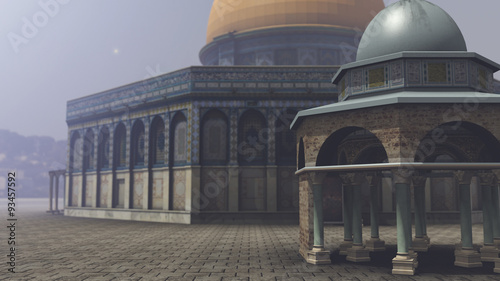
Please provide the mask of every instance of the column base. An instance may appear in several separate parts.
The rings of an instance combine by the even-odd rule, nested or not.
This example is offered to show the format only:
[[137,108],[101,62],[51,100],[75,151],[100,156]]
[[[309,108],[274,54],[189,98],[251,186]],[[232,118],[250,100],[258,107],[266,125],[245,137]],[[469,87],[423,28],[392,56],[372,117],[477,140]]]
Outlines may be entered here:
[[318,265],[327,264],[331,264],[330,253],[330,251],[326,250],[322,247],[319,247],[313,246],[313,248],[311,251],[307,252],[307,263],[312,264]]
[[409,249],[408,252],[409,257],[414,259],[414,265],[415,269],[418,268],[419,265],[418,260],[418,253],[415,251],[414,251],[413,247]]
[[340,244],[339,251],[339,255],[347,255],[347,250],[351,248],[353,244],[353,241],[351,240],[345,240]]
[[500,250],[500,238],[494,238],[494,244],[496,248]]
[[403,275],[414,275],[416,267],[415,266],[416,258],[409,256],[411,255],[405,254],[397,254],[397,255],[392,261],[393,265],[392,274]]
[[482,267],[483,265],[481,261],[481,255],[477,252],[472,249],[461,249],[455,251],[455,260],[454,265],[459,267],[470,268]]
[[384,251],[386,250],[385,245],[385,241],[378,238],[373,238],[373,236],[370,240],[366,240],[365,243],[365,249],[369,250],[371,252]]
[[498,259],[495,259],[495,265],[494,272],[496,273],[500,273],[500,258],[496,258]]
[[481,259],[484,262],[495,262],[495,261],[499,256],[499,250],[493,245],[482,245],[484,246],[480,249]]
[[353,245],[352,247],[347,250],[347,255],[346,260],[353,262],[368,262],[371,260],[369,254],[369,250],[365,249],[366,248],[361,245]]
[[429,247],[429,243],[427,239],[424,237],[416,237],[413,239],[412,246],[413,250],[419,252],[427,252]]

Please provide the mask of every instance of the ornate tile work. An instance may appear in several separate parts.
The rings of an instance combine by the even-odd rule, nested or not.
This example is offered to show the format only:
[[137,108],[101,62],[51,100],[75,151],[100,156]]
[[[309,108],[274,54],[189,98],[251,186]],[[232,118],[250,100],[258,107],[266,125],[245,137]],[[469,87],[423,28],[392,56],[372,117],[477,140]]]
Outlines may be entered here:
[[404,81],[403,76],[403,63],[401,62],[395,62],[390,65],[391,71],[391,76],[392,86],[396,86],[403,85]]
[[432,61],[424,63],[424,83],[427,84],[446,84],[449,82],[449,78],[451,75],[450,70],[447,63],[439,61],[431,62]]
[[234,65],[234,57],[232,56],[224,56],[219,58],[219,65],[222,66],[230,66]]
[[203,168],[201,176],[201,192],[200,211],[227,211],[227,199],[228,177],[228,173],[226,169],[222,168]]
[[136,173],[134,173],[133,194],[133,204],[132,208],[141,209],[143,206],[143,199],[144,187],[143,174],[140,172]]
[[230,164],[236,164],[238,160],[237,156],[238,136],[238,113],[237,109],[233,108],[232,108],[230,112]]
[[363,91],[363,70],[361,69],[356,69],[351,71],[352,79],[352,89],[353,93],[358,93]]
[[336,51],[328,49],[321,49],[320,51],[319,58],[319,62],[318,60],[319,65],[336,65],[340,64],[338,57],[338,53]]
[[380,88],[384,87],[386,82],[385,75],[385,71],[384,67],[379,67],[375,68],[367,69],[366,74],[366,88],[369,89]]
[[454,83],[457,84],[466,85],[468,81],[468,74],[467,61],[455,61],[454,64]]
[[252,52],[252,53],[243,54],[239,56],[238,61],[239,61],[239,65],[255,65],[256,63],[256,58],[255,53]]
[[268,114],[267,115],[268,122],[267,127],[268,125],[267,136],[267,146],[268,150],[267,153],[268,158],[267,162],[271,164],[276,162],[275,151],[276,151],[275,144],[275,130],[276,114],[280,114],[278,110],[272,111],[274,110],[269,110]]
[[478,80],[478,71],[477,64],[473,62],[471,62],[469,63],[470,71],[470,82],[472,87],[477,88],[479,87]]
[[109,176],[107,175],[103,175],[101,176],[100,191],[100,207],[105,208],[109,207],[108,206],[107,204],[108,200],[108,196],[110,188],[109,189],[110,185]]
[[152,193],[153,191],[152,198],[152,205],[153,209],[163,209],[163,177],[153,178],[153,188]]
[[420,84],[422,83],[421,78],[421,62],[419,61],[407,61],[407,70],[408,84]]
[[179,170],[181,171],[174,171],[173,190],[172,195],[173,193],[173,201],[172,199],[173,204],[172,209],[175,210],[185,210],[185,204],[186,178],[186,174],[184,170]]
[[192,109],[192,113],[190,114],[192,122],[192,126],[191,133],[192,137],[191,144],[191,149],[192,149],[191,153],[192,157],[190,162],[194,164],[199,164],[200,150],[200,110],[198,106],[194,105],[193,105]]

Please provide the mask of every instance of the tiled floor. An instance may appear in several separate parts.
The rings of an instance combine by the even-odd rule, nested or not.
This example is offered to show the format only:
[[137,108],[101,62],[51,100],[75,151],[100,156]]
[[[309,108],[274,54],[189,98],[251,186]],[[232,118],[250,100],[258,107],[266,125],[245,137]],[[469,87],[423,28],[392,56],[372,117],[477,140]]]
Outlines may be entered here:
[[[453,245],[459,241],[460,229],[458,225],[441,225],[429,226],[428,231],[432,245],[428,253],[419,254],[419,266],[417,275],[409,277],[391,275],[391,261],[396,252],[396,228],[385,226],[380,227],[380,235],[387,243],[387,252],[371,253],[372,262],[364,264],[346,262],[344,257],[337,254],[337,248],[343,237],[343,226],[326,225],[325,230],[325,244],[332,252],[332,264],[324,266],[307,265],[298,255],[298,226],[242,225],[179,225],[156,223],[77,218],[52,215],[41,212],[28,211],[18,217],[16,232],[17,249],[16,256],[16,274],[7,272],[7,230],[4,226],[0,233],[0,260],[0,280],[500,280],[500,274],[493,274],[493,263],[485,263],[482,269],[466,269],[453,266]],[[474,225],[475,244],[482,244],[482,225]],[[370,227],[364,227],[365,239],[369,236]],[[5,224],[7,217],[1,217]]]

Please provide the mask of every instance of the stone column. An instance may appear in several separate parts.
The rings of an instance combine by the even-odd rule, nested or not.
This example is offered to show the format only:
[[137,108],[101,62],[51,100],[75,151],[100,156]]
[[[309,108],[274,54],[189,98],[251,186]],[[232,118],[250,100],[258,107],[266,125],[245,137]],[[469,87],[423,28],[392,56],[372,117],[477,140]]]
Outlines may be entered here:
[[482,267],[481,256],[478,252],[473,249],[472,229],[471,208],[470,185],[471,184],[472,172],[462,171],[455,171],[454,173],[459,183],[460,212],[461,224],[461,248],[455,251],[455,266],[469,268],[478,267]]
[[[50,181],[49,192],[49,211],[47,211],[53,213],[53,201],[52,203],[53,197],[53,182],[54,172],[49,172]],[[56,199],[57,201],[57,198]]]
[[307,262],[313,264],[331,264],[330,255],[330,251],[324,249],[324,236],[323,213],[323,208],[322,183],[326,173],[321,173],[317,172],[315,173],[309,173],[310,180],[312,181],[314,206],[313,211],[314,237],[314,242],[313,249],[308,252],[307,258]]
[[493,228],[494,244],[497,249],[500,250],[500,212],[499,191],[499,187],[500,171],[498,170],[494,170],[496,171],[493,171],[495,175],[494,183],[492,186],[492,196],[493,218]]
[[378,192],[381,175],[377,173],[366,173],[366,179],[370,186],[370,216],[371,232],[371,236],[370,240],[365,240],[366,248],[370,251],[385,251],[385,242],[379,238],[379,225],[378,220],[379,206],[378,202],[379,198],[379,192]]
[[339,251],[339,255],[347,255],[347,250],[352,247],[353,242],[352,221],[353,210],[352,207],[353,202],[351,184],[347,175],[340,175],[342,180],[343,188],[343,202],[342,206],[343,210],[344,235],[344,241],[340,245]]
[[58,204],[58,200],[59,194],[58,196],[59,184],[59,179],[60,175],[57,171],[55,174],[55,205],[55,211],[59,213]]
[[414,275],[417,264],[417,255],[410,252],[411,244],[412,240],[410,215],[411,213],[410,186],[411,177],[409,171],[405,170],[393,170],[393,184],[396,191],[396,206],[397,228],[397,255],[393,260],[393,267],[392,274],[410,275]]
[[352,191],[352,203],[351,207],[352,217],[352,234],[353,240],[352,247],[347,249],[347,255],[346,260],[354,262],[366,262],[370,261],[369,250],[363,246],[362,233],[362,219],[361,200],[362,202],[361,193],[361,185],[366,175],[358,173],[348,173],[343,176],[343,180],[346,184]]
[[493,229],[493,211],[492,188],[494,181],[494,174],[483,171],[478,174],[479,176],[482,194],[483,221],[484,244],[480,251],[481,255],[481,260],[484,262],[494,262],[496,258],[498,258],[499,251],[496,248],[494,244]]
[[425,186],[428,176],[422,172],[417,174],[413,175],[412,179],[414,188],[415,212],[415,237],[412,243],[413,250],[418,251],[427,252],[429,247],[430,241],[429,237],[427,236],[426,225],[425,195]]

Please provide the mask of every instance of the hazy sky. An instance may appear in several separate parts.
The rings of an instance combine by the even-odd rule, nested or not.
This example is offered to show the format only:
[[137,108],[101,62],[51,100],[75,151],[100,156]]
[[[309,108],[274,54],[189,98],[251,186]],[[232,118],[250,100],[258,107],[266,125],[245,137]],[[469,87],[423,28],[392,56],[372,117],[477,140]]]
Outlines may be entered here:
[[[67,127],[65,121],[66,101],[192,65],[200,65],[198,52],[205,45],[206,31],[212,0],[56,0],[0,0],[0,129],[7,129],[26,136],[45,135],[61,140],[67,138]],[[443,8],[454,18],[465,37],[469,51],[476,52],[500,63],[500,39],[498,35],[500,0],[433,0],[432,2]],[[44,11],[40,3],[59,3],[49,6],[50,15]],[[24,28],[35,22],[39,25],[36,29]],[[385,0],[386,6],[398,0]],[[495,78],[500,80],[500,73],[496,73]]]

